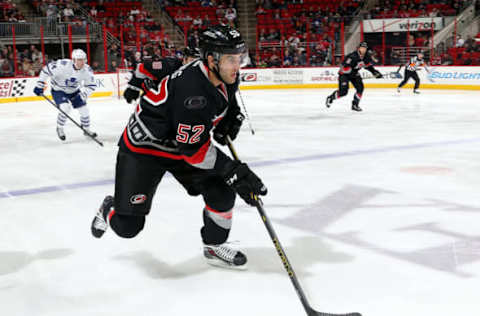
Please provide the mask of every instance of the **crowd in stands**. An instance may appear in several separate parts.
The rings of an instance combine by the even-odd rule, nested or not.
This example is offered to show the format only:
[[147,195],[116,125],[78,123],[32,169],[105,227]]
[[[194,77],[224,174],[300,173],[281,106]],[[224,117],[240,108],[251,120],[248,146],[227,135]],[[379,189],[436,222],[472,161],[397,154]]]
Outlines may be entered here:
[[258,0],[256,9],[258,40],[258,47],[257,66],[262,67],[295,66],[323,66],[330,65],[336,61],[332,57],[335,53],[335,42],[339,41],[341,23],[348,25],[356,11],[361,7],[363,1],[353,0],[349,1],[343,0],[339,1],[335,0]]
[[171,6],[166,8],[167,12],[174,18],[174,20],[182,29],[187,28],[190,32],[194,30],[201,30],[206,28],[211,25],[222,24],[229,25],[233,27],[237,27],[237,11],[235,7],[235,2],[232,0],[219,1],[211,0],[206,1],[191,1],[181,6]]
[[480,65],[480,32],[474,37],[470,37],[465,40],[459,36],[452,47],[445,48],[441,47],[439,52],[437,52],[437,58],[432,62],[442,65]]
[[25,22],[25,18],[23,14],[17,9],[16,4],[11,1],[13,0],[0,0],[0,22]]
[[36,12],[40,16],[46,17],[48,21],[65,22],[73,22],[82,21],[81,15],[79,10],[80,8],[80,4],[72,0],[35,0],[31,2]]
[[377,19],[398,18],[421,17],[432,17],[451,16],[458,15],[463,7],[469,2],[465,0],[380,0],[375,7],[363,15],[364,19]]
[[81,14],[80,9],[83,8],[86,13],[93,19],[106,27],[111,34],[117,37],[122,35],[126,45],[137,45],[137,35],[141,44],[152,41],[160,43],[163,39],[162,28],[160,23],[156,22],[149,13],[143,10],[141,1],[127,1],[129,0],[115,1],[104,0],[92,1],[56,0],[41,0],[32,2],[40,16],[45,16],[50,20],[54,20],[58,22],[85,22],[86,16]]
[[[17,76],[37,76],[43,66],[43,60],[41,51],[34,45],[30,45],[30,46],[23,49],[17,49],[15,53],[16,57],[16,61],[17,67],[16,72]],[[3,44],[0,48],[0,77],[13,77],[15,72],[14,57],[13,46],[4,46]],[[48,59],[47,54],[44,58]]]

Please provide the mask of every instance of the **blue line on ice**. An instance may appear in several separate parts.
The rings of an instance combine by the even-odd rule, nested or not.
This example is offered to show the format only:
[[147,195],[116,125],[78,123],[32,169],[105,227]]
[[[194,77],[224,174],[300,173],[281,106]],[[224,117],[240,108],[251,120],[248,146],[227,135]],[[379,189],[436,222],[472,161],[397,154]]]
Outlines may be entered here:
[[[463,139],[446,141],[415,144],[383,147],[378,148],[364,149],[342,152],[320,154],[271,160],[260,161],[249,163],[250,166],[255,167],[268,166],[301,162],[345,157],[350,156],[366,155],[380,153],[400,151],[453,145],[457,145],[480,142],[480,138],[471,138],[469,139]],[[99,180],[52,186],[47,186],[35,188],[2,192],[0,192],[0,199],[4,198],[30,195],[42,193],[76,189],[114,184],[114,179],[110,180]]]

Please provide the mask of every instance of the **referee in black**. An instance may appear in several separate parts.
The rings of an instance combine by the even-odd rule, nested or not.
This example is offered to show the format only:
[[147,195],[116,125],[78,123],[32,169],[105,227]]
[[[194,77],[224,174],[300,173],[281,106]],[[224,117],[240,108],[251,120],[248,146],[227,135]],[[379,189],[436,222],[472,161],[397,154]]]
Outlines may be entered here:
[[[405,66],[404,78],[397,88],[397,92],[402,91],[399,89],[405,85],[410,78],[414,79],[415,83],[413,93],[417,94],[421,93],[418,90],[420,84],[420,80],[417,71],[420,67],[424,67],[427,72],[430,72],[425,63],[423,53],[419,52],[416,56],[412,57],[409,62]],[[403,65],[400,65],[397,71],[399,73]]]

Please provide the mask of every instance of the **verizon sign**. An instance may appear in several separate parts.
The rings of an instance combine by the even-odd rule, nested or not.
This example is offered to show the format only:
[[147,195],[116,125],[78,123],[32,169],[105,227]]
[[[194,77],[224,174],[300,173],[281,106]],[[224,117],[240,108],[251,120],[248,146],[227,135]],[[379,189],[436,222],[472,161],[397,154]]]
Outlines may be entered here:
[[391,19],[380,19],[364,20],[364,32],[369,33],[383,32],[383,28],[387,32],[404,32],[408,31],[412,32],[421,31],[429,31],[433,28],[435,30],[441,30],[444,26],[444,20],[440,17],[434,18],[413,18]]

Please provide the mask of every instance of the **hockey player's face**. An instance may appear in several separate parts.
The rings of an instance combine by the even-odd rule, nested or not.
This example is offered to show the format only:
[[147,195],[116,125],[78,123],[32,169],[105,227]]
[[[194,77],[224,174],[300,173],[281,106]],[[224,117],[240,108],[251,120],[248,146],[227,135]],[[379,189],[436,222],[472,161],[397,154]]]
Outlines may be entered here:
[[232,84],[236,81],[237,75],[241,66],[243,58],[243,54],[226,54],[222,55],[219,61],[219,68],[218,70],[223,80],[228,84]]
[[189,63],[197,59],[198,58],[194,57],[188,56],[189,57],[185,57],[183,60],[183,63],[184,65]]
[[365,47],[359,47],[359,49],[358,49],[360,54],[362,55],[366,55],[365,54],[367,50],[367,48]]
[[85,63],[85,60],[83,59],[74,59],[73,61],[76,69],[78,70],[82,69]]

